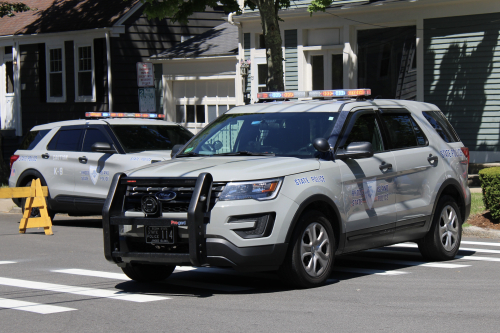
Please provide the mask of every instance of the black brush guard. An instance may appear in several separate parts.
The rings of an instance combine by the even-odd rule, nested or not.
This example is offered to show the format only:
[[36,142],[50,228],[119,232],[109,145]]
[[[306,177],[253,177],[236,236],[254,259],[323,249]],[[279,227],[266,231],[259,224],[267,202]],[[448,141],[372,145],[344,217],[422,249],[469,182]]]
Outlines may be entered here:
[[127,179],[125,173],[117,173],[113,178],[109,193],[104,205],[103,212],[104,253],[107,260],[120,266],[132,261],[137,262],[146,262],[177,265],[182,265],[203,266],[207,261],[205,233],[205,218],[207,214],[210,201],[213,178],[210,173],[201,173],[196,180],[194,191],[189,206],[187,216],[187,222],[189,237],[189,253],[168,253],[146,252],[128,252],[120,251],[119,232],[119,225],[170,226],[170,222],[171,218],[166,218],[158,217],[154,218],[138,217],[125,217],[123,209],[123,202],[127,186],[126,184],[121,184],[121,181]]

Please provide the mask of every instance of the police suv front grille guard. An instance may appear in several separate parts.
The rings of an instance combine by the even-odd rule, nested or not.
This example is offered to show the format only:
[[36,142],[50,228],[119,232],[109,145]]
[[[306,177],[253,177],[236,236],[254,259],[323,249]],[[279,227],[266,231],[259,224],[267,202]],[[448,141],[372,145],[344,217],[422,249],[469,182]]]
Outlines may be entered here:
[[121,258],[127,257],[136,260],[141,260],[142,257],[145,261],[159,262],[175,264],[190,263],[194,266],[202,266],[206,261],[206,247],[204,221],[209,211],[213,178],[210,173],[203,173],[198,176],[195,183],[193,194],[190,201],[187,216],[187,223],[189,235],[189,254],[175,253],[120,252],[118,231],[119,225],[159,225],[168,226],[170,222],[160,217],[156,218],[128,218],[123,215],[123,206],[128,184],[121,184],[126,178],[124,173],[117,173],[113,178],[109,193],[104,205],[103,214],[104,252],[107,260],[113,263],[121,264]]

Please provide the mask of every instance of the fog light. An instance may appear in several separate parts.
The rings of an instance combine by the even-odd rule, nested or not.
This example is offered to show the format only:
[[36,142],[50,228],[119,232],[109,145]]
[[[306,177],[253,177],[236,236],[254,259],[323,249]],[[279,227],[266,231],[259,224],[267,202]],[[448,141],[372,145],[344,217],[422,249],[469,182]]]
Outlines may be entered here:
[[266,237],[270,235],[272,231],[274,223],[275,217],[275,213],[268,213],[264,214],[260,214],[235,216],[230,217],[228,223],[235,224],[245,222],[256,222],[253,228],[232,229],[239,236],[245,239],[257,238]]

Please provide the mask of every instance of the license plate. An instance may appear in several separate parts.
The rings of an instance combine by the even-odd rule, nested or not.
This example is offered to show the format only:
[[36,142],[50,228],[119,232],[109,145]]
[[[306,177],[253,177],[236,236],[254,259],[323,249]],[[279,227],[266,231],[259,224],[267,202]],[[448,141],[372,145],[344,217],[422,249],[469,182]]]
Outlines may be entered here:
[[146,226],[145,231],[145,239],[146,243],[153,244],[175,244],[175,231],[173,227],[166,227]]

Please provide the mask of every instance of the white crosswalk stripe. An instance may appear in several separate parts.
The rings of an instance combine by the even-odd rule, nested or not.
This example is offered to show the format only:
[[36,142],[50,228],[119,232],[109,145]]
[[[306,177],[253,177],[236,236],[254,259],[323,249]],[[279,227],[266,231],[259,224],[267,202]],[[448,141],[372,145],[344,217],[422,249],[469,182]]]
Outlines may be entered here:
[[350,256],[345,259],[348,261],[354,260],[355,261],[372,262],[392,264],[396,265],[411,266],[431,267],[434,268],[448,268],[446,269],[470,267],[470,265],[453,264],[449,263],[426,262],[414,261],[398,260],[388,259],[369,257],[358,257]]
[[391,271],[372,269],[359,268],[351,267],[343,267],[334,266],[333,271],[337,272],[341,272],[354,273],[368,275],[399,275],[408,274],[408,272],[400,271]]
[[[197,288],[202,289],[207,289],[219,291],[230,292],[236,292],[254,289],[254,288],[219,284],[195,281],[171,280],[168,279],[164,282],[167,284],[180,286]],[[99,271],[88,270],[80,269],[63,269],[59,270],[53,270],[52,272],[97,277],[122,280],[131,280],[125,274],[121,273],[115,273]],[[183,267],[182,271],[189,271],[196,270],[196,267]],[[210,269],[204,269],[204,272],[210,271]]]
[[15,261],[0,261],[0,265],[3,264],[12,264],[17,262]]
[[31,312],[41,314],[48,314],[73,311],[77,309],[72,308],[57,306],[36,303],[24,301],[0,298],[0,308],[3,308]]
[[461,244],[475,245],[486,246],[491,246],[500,247],[500,243],[483,242],[471,241],[461,241]]
[[72,294],[94,297],[101,298],[106,298],[136,302],[148,302],[169,299],[168,297],[130,293],[114,290],[97,289],[84,287],[63,285],[17,279],[0,277],[0,285],[23,288]]
[[[500,250],[481,249],[473,248],[468,248],[460,247],[459,251],[470,251],[480,253],[485,253],[500,254]],[[388,247],[397,247],[414,248],[418,248],[418,245],[416,244],[405,243],[401,243],[399,244],[391,245]]]

